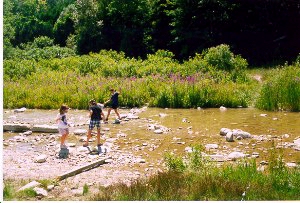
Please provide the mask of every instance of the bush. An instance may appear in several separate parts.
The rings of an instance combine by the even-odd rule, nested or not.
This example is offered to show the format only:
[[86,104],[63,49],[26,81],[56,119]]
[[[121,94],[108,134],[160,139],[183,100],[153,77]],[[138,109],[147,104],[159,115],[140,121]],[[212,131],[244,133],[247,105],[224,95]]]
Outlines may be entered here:
[[299,67],[291,66],[286,66],[281,69],[277,69],[273,71],[273,77],[267,82],[263,86],[259,97],[256,103],[256,107],[261,109],[268,110],[277,111],[279,110],[298,111],[300,110],[300,71]]
[[210,65],[214,67],[219,70],[224,70],[228,71],[237,70],[241,70],[246,69],[248,65],[247,61],[239,56],[234,56],[234,54],[230,51],[230,47],[228,45],[222,44],[221,45],[214,47],[210,48],[202,53],[203,55],[203,59]]

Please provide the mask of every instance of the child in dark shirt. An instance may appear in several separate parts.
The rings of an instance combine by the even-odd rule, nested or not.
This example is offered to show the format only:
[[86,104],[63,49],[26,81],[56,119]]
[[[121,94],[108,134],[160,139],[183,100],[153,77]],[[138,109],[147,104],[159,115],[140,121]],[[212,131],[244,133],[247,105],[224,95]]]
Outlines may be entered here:
[[107,122],[109,117],[109,116],[112,109],[113,109],[118,117],[119,120],[121,120],[120,114],[118,112],[118,105],[119,107],[118,100],[119,92],[115,91],[117,90],[111,89],[110,88],[111,94],[111,98],[104,103],[104,105],[108,103],[109,102],[111,102],[111,105],[109,109],[108,108],[108,113],[106,119]]
[[89,140],[91,137],[92,129],[93,131],[94,127],[97,127],[97,143],[98,149],[101,145],[100,140],[100,125],[101,115],[104,120],[105,118],[104,114],[102,110],[97,104],[95,100],[90,100],[89,104],[90,106],[89,111],[90,109],[90,121],[89,128],[87,136],[87,140],[86,141],[83,145],[85,147],[87,147],[89,142]]

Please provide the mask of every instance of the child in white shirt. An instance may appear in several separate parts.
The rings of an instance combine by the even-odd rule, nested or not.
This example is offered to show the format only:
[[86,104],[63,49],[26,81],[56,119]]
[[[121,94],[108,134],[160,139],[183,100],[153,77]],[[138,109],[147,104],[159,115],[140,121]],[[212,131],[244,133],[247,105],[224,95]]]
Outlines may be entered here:
[[69,133],[69,125],[67,121],[66,114],[68,111],[69,107],[66,105],[62,105],[60,108],[58,115],[57,113],[56,121],[58,124],[58,130],[61,135],[61,143],[60,147],[63,148],[67,148],[65,141]]

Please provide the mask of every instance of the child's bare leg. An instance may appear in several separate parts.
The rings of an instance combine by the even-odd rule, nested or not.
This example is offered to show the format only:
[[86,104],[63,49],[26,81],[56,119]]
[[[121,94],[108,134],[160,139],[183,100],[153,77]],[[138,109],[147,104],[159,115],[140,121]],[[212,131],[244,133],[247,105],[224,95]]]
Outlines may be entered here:
[[84,146],[88,146],[89,142],[90,137],[91,139],[91,134],[92,130],[89,129],[88,131],[86,143],[85,141]]
[[100,128],[98,128],[97,131],[97,145],[100,145]]
[[65,144],[65,140],[66,140],[68,134],[66,133],[62,135],[61,140],[61,145]]
[[121,119],[119,114],[117,110],[118,109],[114,109],[115,112],[118,117],[118,119]]
[[107,121],[110,115],[111,109],[110,107],[108,110],[108,112],[106,117],[106,121]]

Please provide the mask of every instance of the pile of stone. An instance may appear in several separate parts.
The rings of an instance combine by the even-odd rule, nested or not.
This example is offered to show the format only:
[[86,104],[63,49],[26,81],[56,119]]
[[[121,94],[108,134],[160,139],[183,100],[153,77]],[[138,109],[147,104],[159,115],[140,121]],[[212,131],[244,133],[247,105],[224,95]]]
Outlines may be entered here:
[[232,130],[228,128],[221,128],[220,133],[221,136],[225,136],[226,141],[230,142],[234,142],[234,138],[238,140],[249,138],[251,138],[252,137],[250,133],[244,131],[239,129],[234,129]]
[[170,128],[165,127],[165,126],[154,124],[148,124],[147,130],[151,130],[152,131],[156,134],[161,134],[166,133],[170,131]]

